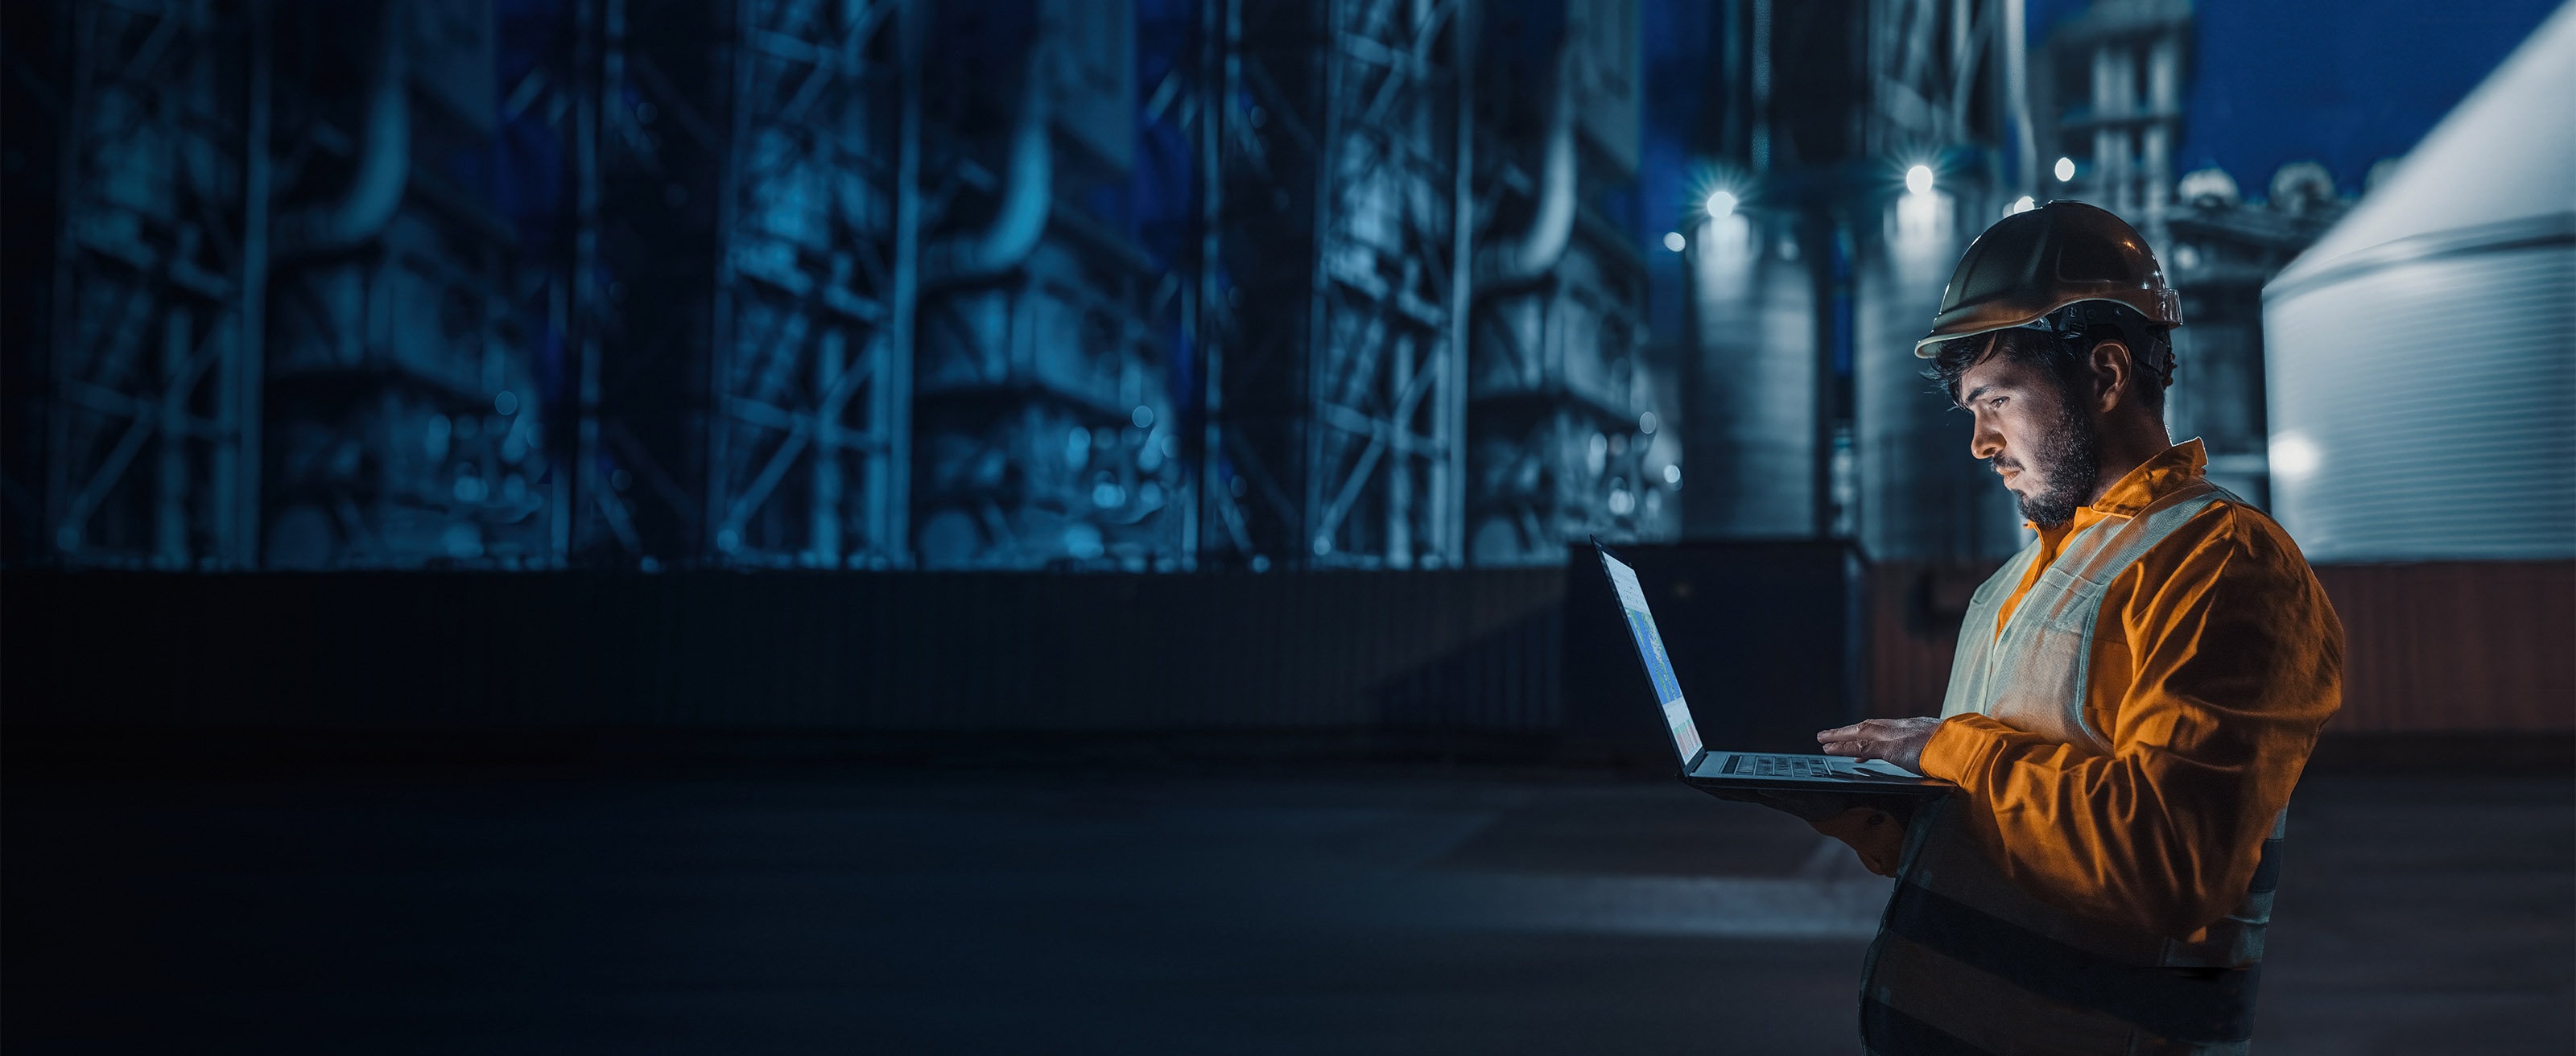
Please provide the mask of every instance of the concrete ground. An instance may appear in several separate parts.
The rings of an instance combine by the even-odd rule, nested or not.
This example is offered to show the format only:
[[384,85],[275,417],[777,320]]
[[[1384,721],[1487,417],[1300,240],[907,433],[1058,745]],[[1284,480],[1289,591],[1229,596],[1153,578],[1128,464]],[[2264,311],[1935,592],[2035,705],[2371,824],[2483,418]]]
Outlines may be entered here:
[[[772,773],[470,769],[110,781],[63,773],[9,778],[0,861],[0,1042],[11,1054],[212,1052],[737,1053],[796,1052],[1853,1053],[1858,961],[1887,887],[1793,819],[1661,782],[1471,769],[1316,768],[837,770],[801,765]],[[2256,1037],[2264,1054],[2576,1052],[2576,808],[2564,776],[2312,777],[2296,803]]]

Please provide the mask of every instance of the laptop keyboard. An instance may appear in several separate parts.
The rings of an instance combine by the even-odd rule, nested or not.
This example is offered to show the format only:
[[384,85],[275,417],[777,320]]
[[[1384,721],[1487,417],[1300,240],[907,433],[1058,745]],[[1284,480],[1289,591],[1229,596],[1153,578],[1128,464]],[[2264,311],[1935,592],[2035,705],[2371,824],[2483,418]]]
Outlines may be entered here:
[[1734,776],[1820,778],[1844,776],[1834,771],[1826,757],[1810,756],[1737,754],[1731,758],[1723,772]]

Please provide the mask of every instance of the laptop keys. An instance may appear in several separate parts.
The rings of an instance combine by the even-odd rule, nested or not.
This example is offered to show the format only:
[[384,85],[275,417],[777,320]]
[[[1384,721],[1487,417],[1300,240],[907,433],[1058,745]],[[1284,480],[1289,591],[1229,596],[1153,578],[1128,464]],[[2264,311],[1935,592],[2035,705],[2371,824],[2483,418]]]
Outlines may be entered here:
[[1742,755],[1731,761],[1726,772],[1748,776],[1769,777],[1829,778],[1840,776],[1832,768],[1829,760],[1817,757],[1770,755]]

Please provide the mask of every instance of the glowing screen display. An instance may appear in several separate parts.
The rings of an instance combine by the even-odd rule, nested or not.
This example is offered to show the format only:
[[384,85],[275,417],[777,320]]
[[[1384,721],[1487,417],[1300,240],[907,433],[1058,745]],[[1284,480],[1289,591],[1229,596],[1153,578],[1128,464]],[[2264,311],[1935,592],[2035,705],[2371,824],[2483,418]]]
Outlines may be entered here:
[[1647,669],[1680,758],[1686,766],[1702,745],[1640,584],[1633,570],[1605,553],[1602,557],[1611,577],[1635,644]]

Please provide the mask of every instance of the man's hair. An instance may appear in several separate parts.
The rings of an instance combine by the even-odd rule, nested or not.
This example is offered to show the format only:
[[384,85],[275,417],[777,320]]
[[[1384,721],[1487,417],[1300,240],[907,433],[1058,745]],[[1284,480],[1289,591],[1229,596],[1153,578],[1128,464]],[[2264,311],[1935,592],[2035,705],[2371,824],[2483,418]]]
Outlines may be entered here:
[[1922,375],[1938,384],[1942,395],[1956,403],[1961,377],[1984,356],[1991,338],[1997,355],[2046,368],[2064,392],[2073,395],[2089,367],[2089,357],[2095,345],[2104,340],[2119,339],[2132,351],[2135,389],[2149,409],[2161,411],[2175,365],[2168,329],[2153,323],[2132,308],[2111,302],[2079,302],[2046,316],[2047,329],[2020,327],[1965,337],[1943,343]]

